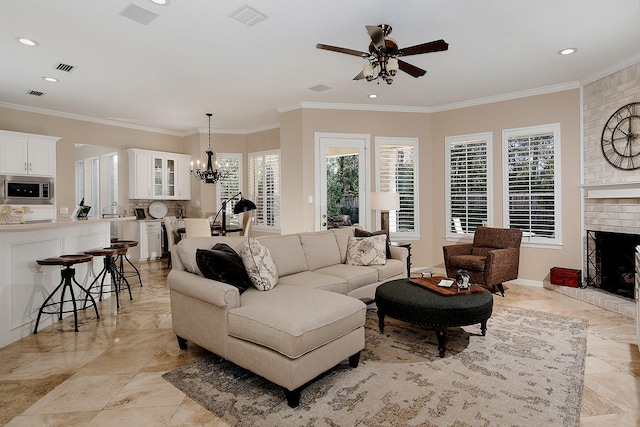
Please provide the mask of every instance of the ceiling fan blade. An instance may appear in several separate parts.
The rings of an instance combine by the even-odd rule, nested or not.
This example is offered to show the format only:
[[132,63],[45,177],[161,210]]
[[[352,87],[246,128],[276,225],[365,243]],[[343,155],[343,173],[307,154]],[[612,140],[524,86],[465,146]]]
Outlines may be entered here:
[[426,72],[426,71],[420,68],[399,59],[398,58],[399,69],[407,73],[416,78],[422,76],[427,73]]
[[363,71],[359,71],[361,72],[352,79],[355,80],[360,80],[366,78],[364,77],[364,73]]
[[369,35],[376,50],[380,50],[381,48],[386,47],[385,45],[384,32],[382,28],[378,26],[373,26],[367,25],[366,28]]
[[318,44],[317,43],[316,48],[326,50],[352,55],[354,56],[365,57],[365,58],[369,56],[369,54],[365,52],[359,51],[352,49],[333,46],[329,45],[322,44]]
[[438,40],[413,46],[405,48],[399,50],[399,55],[402,56],[421,54],[433,52],[444,51],[448,50],[448,44],[443,39]]

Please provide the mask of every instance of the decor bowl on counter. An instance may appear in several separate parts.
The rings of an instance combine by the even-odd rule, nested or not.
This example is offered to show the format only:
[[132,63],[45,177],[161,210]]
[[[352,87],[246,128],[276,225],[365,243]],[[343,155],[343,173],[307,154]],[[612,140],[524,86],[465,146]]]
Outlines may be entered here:
[[20,208],[16,208],[8,205],[2,205],[0,208],[0,224],[21,224],[25,223],[24,216],[32,211],[30,208],[26,206]]

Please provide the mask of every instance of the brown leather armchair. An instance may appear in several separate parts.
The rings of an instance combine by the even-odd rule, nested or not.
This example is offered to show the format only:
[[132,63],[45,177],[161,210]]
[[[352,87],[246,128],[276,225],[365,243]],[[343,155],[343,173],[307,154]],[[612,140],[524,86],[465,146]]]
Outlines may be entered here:
[[475,232],[473,243],[449,245],[443,247],[445,265],[448,277],[455,277],[458,270],[465,269],[470,275],[472,283],[481,284],[489,288],[497,287],[504,298],[504,291],[503,282],[518,278],[520,246],[522,238],[522,233],[520,229],[506,229],[500,228],[478,227]]

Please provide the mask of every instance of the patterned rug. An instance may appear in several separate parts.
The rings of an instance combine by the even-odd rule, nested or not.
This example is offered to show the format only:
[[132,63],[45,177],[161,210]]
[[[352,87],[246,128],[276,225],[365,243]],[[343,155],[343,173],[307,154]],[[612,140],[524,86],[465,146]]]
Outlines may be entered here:
[[414,426],[578,426],[584,374],[587,330],[587,320],[503,306],[494,306],[493,316],[489,319],[487,335],[481,336],[479,325],[460,328],[449,328],[445,358],[438,357],[436,336],[432,329],[414,326],[389,318],[385,319],[385,334],[378,333],[376,310],[368,310],[366,328],[366,348],[362,354],[358,368],[352,370],[345,361],[303,389],[300,406],[294,409],[288,407],[282,388],[213,355],[168,373],[164,377],[191,398],[222,418],[232,426]]

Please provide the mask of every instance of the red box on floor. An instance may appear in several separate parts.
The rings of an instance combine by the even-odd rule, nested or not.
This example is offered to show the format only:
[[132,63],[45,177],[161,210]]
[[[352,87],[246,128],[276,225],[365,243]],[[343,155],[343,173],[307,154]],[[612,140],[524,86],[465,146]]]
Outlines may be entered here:
[[550,280],[551,284],[567,286],[576,288],[580,286],[582,282],[581,274],[581,270],[557,267],[550,268]]

